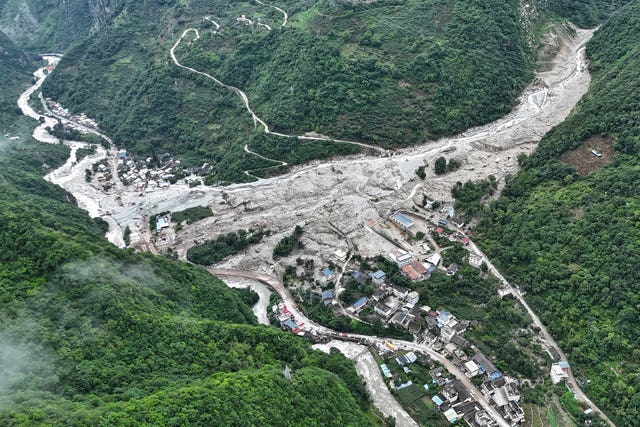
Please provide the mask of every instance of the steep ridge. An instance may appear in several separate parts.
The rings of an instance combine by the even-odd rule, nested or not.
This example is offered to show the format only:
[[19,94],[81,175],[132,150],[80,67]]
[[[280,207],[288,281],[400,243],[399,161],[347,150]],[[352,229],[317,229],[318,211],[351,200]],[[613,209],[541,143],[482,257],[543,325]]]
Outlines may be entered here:
[[638,219],[640,167],[638,156],[640,148],[640,80],[637,71],[640,66],[640,2],[634,1],[620,9],[594,37],[587,47],[593,79],[590,90],[566,121],[554,129],[542,140],[538,149],[527,159],[522,159],[523,169],[505,189],[501,198],[491,205],[477,231],[482,237],[482,246],[527,293],[527,299],[565,350],[579,380],[584,381],[585,391],[618,425],[635,426],[640,418],[639,311],[640,279],[637,268],[639,249]]
[[106,23],[111,16],[119,7],[123,0],[0,0],[0,30],[6,33],[10,39],[23,48],[31,50],[39,50],[43,52],[49,50],[60,51],[68,48],[76,42],[83,39]]
[[[496,119],[509,110],[532,73],[533,53],[520,22],[520,10],[518,1],[461,2],[446,0],[360,3],[336,2],[329,4],[313,1],[277,3],[233,3],[212,0],[183,3],[175,2],[128,2],[112,23],[68,53],[44,89],[45,95],[60,101],[72,110],[86,112],[121,146],[146,157],[170,152],[197,166],[204,161],[225,167],[215,168],[208,182],[241,181],[251,179],[242,171],[271,167],[275,164],[243,151],[245,144],[263,156],[293,165],[334,154],[356,153],[357,147],[325,141],[309,141],[262,134],[255,128],[252,119],[235,95],[167,61],[167,53],[186,28],[199,29],[201,37],[192,43],[181,43],[176,52],[181,64],[206,73],[244,91],[258,115],[277,133],[298,134],[311,130],[327,136],[390,148],[410,145]],[[278,155],[267,155],[254,147],[274,148]]]
[[[367,395],[350,362],[342,356],[312,351],[309,343],[275,328],[259,326],[249,306],[256,301],[252,292],[231,290],[204,270],[169,259],[116,249],[104,239],[105,222],[91,219],[73,204],[73,197],[59,187],[42,180],[42,175],[63,163],[70,153],[66,145],[31,143],[28,131],[16,139],[0,135],[0,426],[141,425],[185,425],[240,424],[238,415],[269,425],[326,425],[326,412],[335,413],[329,425],[369,425]],[[28,81],[28,75],[13,82],[2,80],[2,90],[15,91]],[[17,50],[15,60],[0,63],[0,67],[19,73],[20,56]],[[0,99],[3,108],[15,108],[15,100]],[[286,365],[292,370],[291,382],[281,373]]]

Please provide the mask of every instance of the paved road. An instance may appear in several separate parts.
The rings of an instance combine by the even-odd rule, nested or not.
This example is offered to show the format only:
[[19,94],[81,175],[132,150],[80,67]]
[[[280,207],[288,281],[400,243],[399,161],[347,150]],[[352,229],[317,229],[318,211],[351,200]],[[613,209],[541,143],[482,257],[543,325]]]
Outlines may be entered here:
[[[526,302],[519,289],[511,285],[499,271],[491,262],[487,256],[482,252],[474,242],[469,240],[468,248],[479,254],[487,265],[490,272],[501,281],[501,282],[522,305],[525,309],[535,325],[539,328],[548,345],[554,348],[558,353],[563,361],[568,359],[565,354],[544,325],[539,318]],[[615,427],[615,425],[585,394],[580,388],[570,367],[567,380],[572,385],[578,400],[583,402],[587,405],[605,421],[611,426]]]
[[427,354],[446,368],[452,374],[462,382],[472,394],[476,400],[493,418],[501,426],[506,427],[511,426],[489,403],[466,375],[451,362],[443,356],[427,346],[408,341],[355,334],[341,334],[331,329],[318,324],[305,316],[298,308],[293,298],[280,280],[275,277],[249,271],[239,270],[208,268],[209,272],[217,276],[223,276],[242,277],[260,281],[266,284],[279,294],[290,312],[299,322],[303,321],[313,332],[330,336],[361,339],[370,343],[376,343],[384,345],[387,341],[391,343],[398,349],[403,349],[421,352]]

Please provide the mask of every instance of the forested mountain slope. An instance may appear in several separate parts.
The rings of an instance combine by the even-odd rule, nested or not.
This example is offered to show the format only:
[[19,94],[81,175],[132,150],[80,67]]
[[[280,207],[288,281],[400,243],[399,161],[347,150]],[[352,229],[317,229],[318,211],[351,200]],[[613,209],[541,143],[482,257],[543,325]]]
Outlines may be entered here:
[[640,417],[640,221],[640,76],[640,0],[625,5],[594,37],[587,47],[593,78],[591,89],[569,118],[545,137],[536,152],[522,163],[524,168],[507,187],[499,200],[491,205],[489,215],[476,229],[482,236],[482,245],[527,293],[527,298],[568,354],[578,376],[591,380],[585,391],[620,426],[636,426]]
[[[232,290],[202,269],[164,258],[119,250],[106,241],[103,221],[92,219],[74,205],[71,195],[41,178],[44,173],[61,164],[69,155],[66,146],[31,143],[28,130],[22,125],[15,130],[19,139],[0,134],[0,426],[192,425],[369,425],[367,394],[350,361],[338,354],[328,355],[311,350],[310,343],[276,328],[259,326],[248,304],[254,303],[255,293]],[[14,92],[30,78],[20,72],[23,55],[7,48],[7,60],[0,63],[1,68],[19,80],[2,82],[2,91]],[[15,98],[1,98],[2,112],[15,107]],[[282,375],[286,364],[293,370],[291,382]],[[2,114],[0,128],[8,126],[5,120],[21,120]]]
[[42,52],[51,50],[58,51],[66,50],[76,42],[86,37],[105,23],[117,9],[123,0],[0,0],[0,30],[21,47]]
[[[0,425],[212,425],[212,420],[223,420],[224,425],[240,425],[250,419],[270,425],[325,425],[327,412],[332,412],[331,425],[366,425],[368,405],[365,391],[349,361],[340,355],[330,356],[311,351],[308,343],[277,329],[255,325],[254,315],[241,297],[204,271],[175,261],[118,250],[105,242],[99,225],[67,201],[69,196],[37,175],[43,164],[56,165],[66,154],[64,147],[22,143],[16,147],[2,146],[0,165],[0,408]],[[281,373],[286,363],[293,369],[293,380],[289,383]]]
[[[214,170],[209,182],[248,180],[242,171],[275,164],[243,152],[244,145],[293,164],[336,153],[348,154],[359,148],[335,143],[312,143],[266,135],[260,129],[256,130],[238,95],[201,76],[175,66],[169,57],[169,50],[186,28],[199,29],[200,39],[194,40],[194,32],[179,45],[176,53],[181,62],[245,91],[254,110],[276,131],[297,134],[314,131],[331,136],[390,147],[405,146],[488,122],[509,111],[520,90],[531,79],[538,34],[551,19],[572,19],[583,25],[592,25],[610,9],[610,2],[531,2],[524,10],[520,1],[430,0],[384,0],[368,3],[323,0],[285,1],[274,4],[289,13],[285,26],[284,15],[267,4],[251,1],[196,0],[186,3],[175,0],[126,1],[118,15],[96,35],[69,51],[52,77],[45,84],[44,93],[77,112],[87,112],[120,145],[145,156],[169,152],[197,163],[204,161],[223,166]],[[252,23],[239,21],[243,16]]]
[[17,119],[19,114],[15,102],[20,93],[21,86],[11,82],[21,82],[28,83],[29,70],[33,68],[34,60],[21,52],[9,38],[4,33],[0,32],[0,75],[2,79],[0,86],[0,134],[5,135],[13,126],[13,122]]

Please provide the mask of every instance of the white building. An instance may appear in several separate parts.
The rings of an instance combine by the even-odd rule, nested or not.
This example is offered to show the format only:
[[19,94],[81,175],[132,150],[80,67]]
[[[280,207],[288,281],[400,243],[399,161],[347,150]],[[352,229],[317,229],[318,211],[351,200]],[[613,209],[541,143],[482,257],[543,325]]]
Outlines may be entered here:
[[480,373],[479,368],[475,362],[471,360],[471,361],[466,362],[464,365],[466,370],[469,377],[473,377],[479,374]]
[[470,265],[476,268],[480,268],[480,267],[482,263],[482,258],[481,256],[473,252],[469,254],[469,258],[468,261]]
[[401,268],[412,263],[414,259],[413,255],[409,253],[405,253],[407,254],[403,254],[396,257],[396,262],[399,268]]
[[568,375],[566,371],[561,367],[560,363],[555,363],[551,365],[550,375],[553,385],[557,384],[567,378],[568,378]]
[[437,267],[439,266],[439,265],[442,261],[442,257],[437,253],[435,253],[428,257],[426,261]]

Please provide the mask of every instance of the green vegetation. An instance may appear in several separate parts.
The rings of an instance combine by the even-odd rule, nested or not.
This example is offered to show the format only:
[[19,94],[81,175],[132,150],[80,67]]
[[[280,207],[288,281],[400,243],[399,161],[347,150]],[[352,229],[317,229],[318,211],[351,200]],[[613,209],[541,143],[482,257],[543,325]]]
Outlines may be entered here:
[[212,265],[231,255],[236,254],[245,249],[249,246],[257,243],[266,235],[270,234],[270,230],[253,230],[240,230],[220,235],[215,239],[194,246],[188,249],[187,254],[187,259],[194,263],[206,266]]
[[61,2],[57,0],[0,0],[0,30],[8,35],[22,48],[40,52],[53,51],[58,52],[68,48],[77,41],[87,37],[90,33],[106,22],[114,11],[119,11],[120,5],[125,2],[121,0],[66,0]]
[[483,197],[493,194],[497,188],[497,182],[495,176],[491,175],[485,180],[481,180],[478,182],[467,181],[466,183],[457,182],[451,191],[452,195],[455,199],[455,210],[463,213],[468,216],[474,216],[484,210],[482,202]]
[[[0,426],[134,425],[238,425],[249,419],[269,425],[369,425],[367,394],[350,361],[335,352],[329,355],[311,350],[309,342],[275,328],[259,326],[248,304],[256,299],[254,294],[230,289],[201,268],[155,256],[117,249],[104,239],[105,221],[91,219],[69,201],[74,199],[62,189],[43,180],[42,175],[65,161],[70,152],[66,146],[31,143],[27,128],[19,141],[0,140],[0,335],[2,378],[0,382]],[[290,382],[281,372],[286,364],[293,370]],[[15,98],[0,100],[3,109],[14,105]],[[2,90],[18,91],[10,87],[2,80]]]
[[275,259],[286,256],[290,255],[295,248],[300,246],[301,244],[299,240],[303,232],[302,227],[296,225],[292,234],[281,239],[278,243],[273,250],[273,259]]
[[[20,133],[21,126],[17,123],[20,112],[16,104],[16,100],[21,92],[28,87],[29,79],[31,75],[30,70],[36,69],[36,61],[18,50],[16,46],[0,31],[0,75],[2,75],[2,82],[0,85],[0,139],[6,134]],[[10,82],[15,82],[15,84],[6,84]]]
[[186,221],[187,225],[192,223],[212,216],[213,212],[210,207],[206,206],[198,206],[196,207],[189,208],[182,211],[175,212],[171,214],[171,220],[177,224],[181,224]]
[[[214,414],[232,424],[235,414],[261,411],[264,422],[288,418],[292,412],[290,399],[295,399],[301,412],[294,420],[304,419],[307,425],[325,424],[324,408],[333,407],[335,424],[366,425],[368,405],[364,389],[350,363],[340,355],[327,356],[311,351],[308,343],[276,329],[252,326],[256,321],[247,304],[233,291],[201,269],[170,260],[116,249],[105,241],[97,224],[69,202],[64,191],[37,176],[42,164],[59,165],[68,153],[66,146],[26,144],[4,149],[0,164],[0,266],[0,340],[3,350],[3,366],[11,373],[3,383],[0,425],[52,425],[158,423],[165,424],[204,423]],[[287,382],[280,372],[286,362],[293,370],[293,381]]]
[[387,327],[383,326],[379,319],[371,324],[366,323],[343,316],[338,316],[328,307],[323,306],[317,299],[312,299],[303,303],[302,306],[306,315],[310,318],[325,326],[340,332],[389,337],[394,338],[411,341],[413,338],[411,334],[403,328],[396,325],[391,325]]
[[445,158],[441,156],[436,159],[434,165],[434,171],[436,175],[441,175],[447,172],[447,163]]
[[[254,110],[276,131],[299,134],[308,131],[390,147],[405,146],[459,131],[495,119],[509,110],[524,84],[532,78],[535,39],[550,20],[579,17],[586,23],[603,17],[600,0],[569,7],[563,2],[536,2],[532,33],[521,26],[520,2],[513,0],[465,1],[443,0],[389,0],[351,3],[308,0],[279,4],[290,13],[288,26],[278,29],[282,16],[269,7],[251,2],[230,3],[220,0],[183,2],[176,0],[144,2],[121,0],[123,7],[113,8],[113,16],[102,29],[69,51],[43,89],[45,95],[60,101],[74,111],[81,111],[98,120],[104,130],[134,154],[155,156],[168,151],[194,166],[206,161],[215,166],[206,182],[210,184],[251,180],[244,170],[265,177],[287,169],[243,151],[245,144],[264,156],[296,164],[318,158],[356,153],[360,147],[325,141],[312,142],[267,135],[255,129],[237,94],[205,78],[174,66],[166,57],[184,28],[199,28],[201,37],[195,42],[190,34],[175,50],[180,61],[245,91]],[[236,18],[242,14],[273,26],[273,32],[250,26],[235,26]],[[213,14],[224,30],[218,31],[201,17]]]
[[[566,352],[578,377],[591,380],[585,391],[619,425],[636,425],[640,415],[640,311],[640,278],[637,266],[640,261],[638,217],[640,196],[637,184],[640,180],[640,78],[637,71],[640,67],[640,1],[633,1],[616,13],[587,46],[593,78],[590,90],[567,120],[550,132],[529,159],[523,159],[523,170],[509,183],[500,199],[492,203],[483,222],[476,230],[483,235],[480,243],[489,255],[511,279],[527,291],[527,299]],[[585,176],[579,175],[574,167],[558,160],[561,154],[581,146],[594,138],[612,141],[616,154],[611,162]]]

